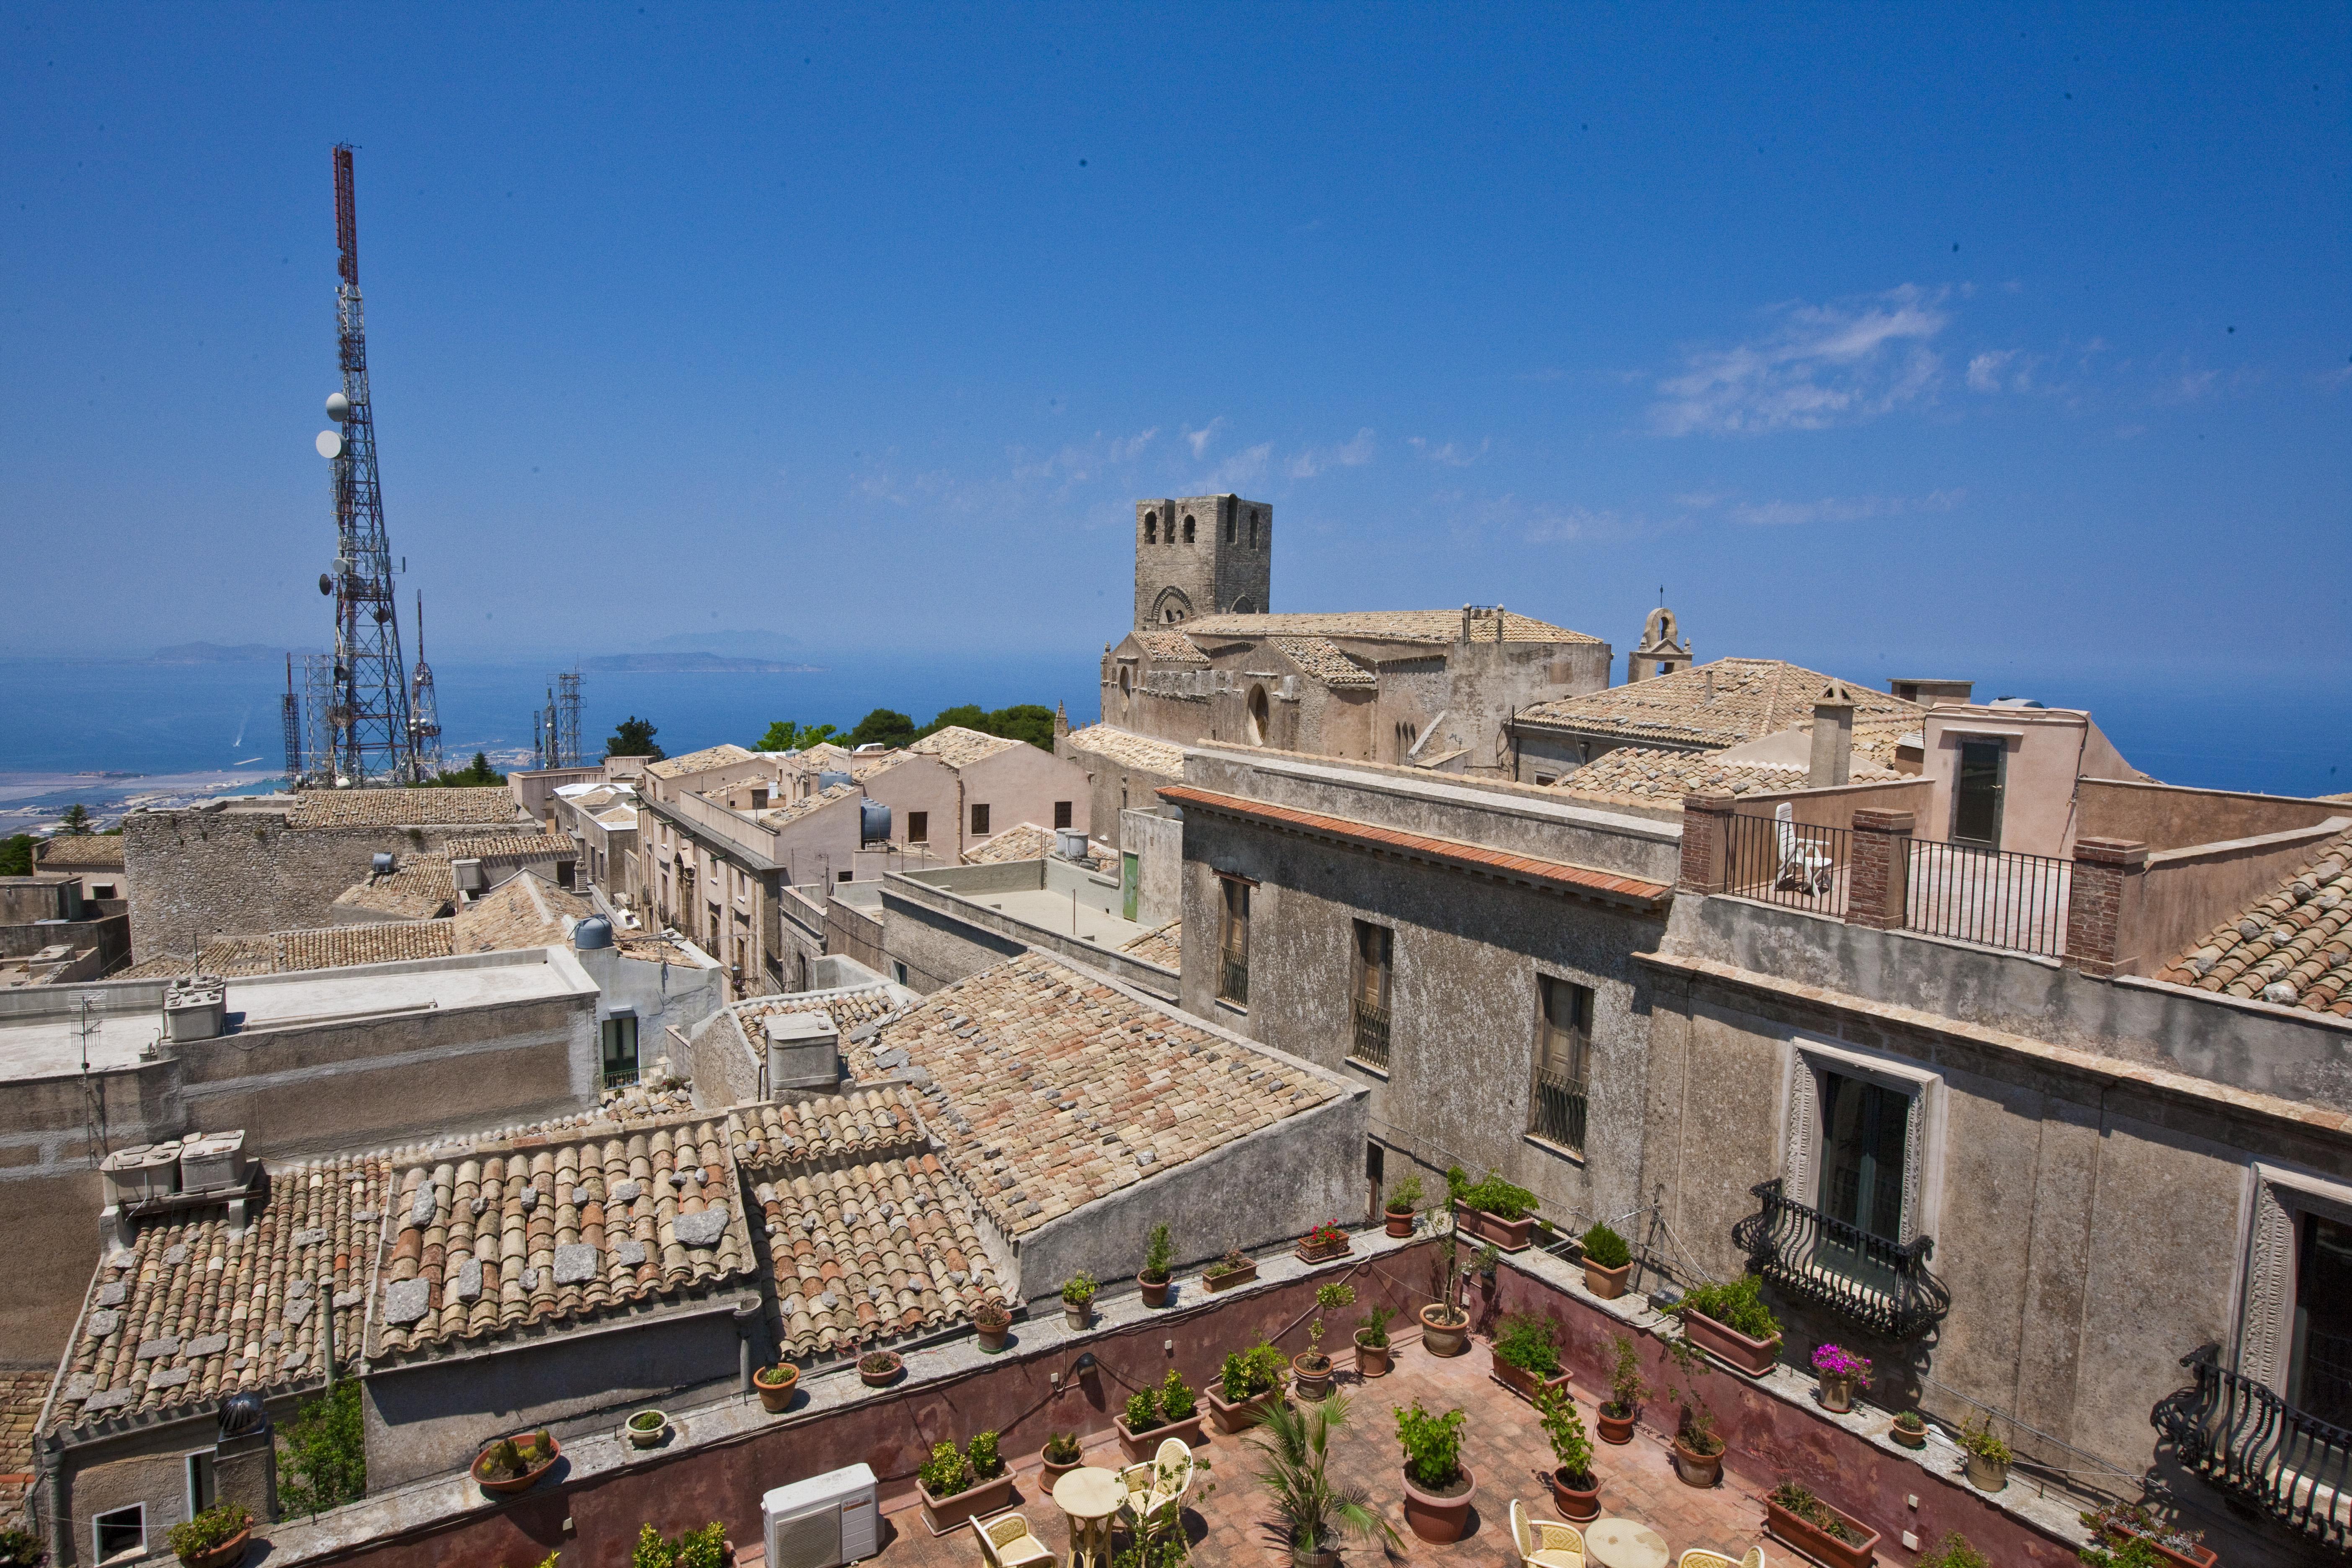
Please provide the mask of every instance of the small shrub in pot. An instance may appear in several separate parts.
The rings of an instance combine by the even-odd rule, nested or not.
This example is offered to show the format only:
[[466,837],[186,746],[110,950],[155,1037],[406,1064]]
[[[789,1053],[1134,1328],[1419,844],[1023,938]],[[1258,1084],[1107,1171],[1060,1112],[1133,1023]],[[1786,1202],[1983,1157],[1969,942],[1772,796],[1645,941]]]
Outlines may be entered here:
[[1611,1337],[1612,1365],[1610,1381],[1611,1397],[1598,1407],[1600,1434],[1603,1441],[1619,1446],[1630,1442],[1641,1405],[1651,1392],[1642,1374],[1642,1359],[1638,1346],[1629,1335],[1620,1334]]
[[1603,1222],[1596,1222],[1580,1238],[1584,1278],[1589,1291],[1603,1300],[1612,1300],[1623,1295],[1631,1266],[1631,1247],[1624,1237]]
[[1173,1245],[1170,1225],[1160,1223],[1153,1226],[1148,1235],[1143,1263],[1136,1277],[1146,1307],[1159,1308],[1167,1305],[1172,1288]]
[[1475,1489],[1475,1477],[1459,1462],[1464,1413],[1458,1409],[1434,1415],[1416,1402],[1411,1408],[1394,1407],[1400,1443],[1404,1454],[1405,1515],[1409,1525],[1420,1539],[1441,1544],[1459,1540],[1465,1531]]
[[1367,1378],[1385,1375],[1391,1369],[1392,1351],[1387,1327],[1394,1313],[1384,1306],[1375,1305],[1367,1309],[1360,1327],[1355,1331],[1354,1342],[1357,1347],[1356,1363],[1359,1373]]
[[1598,1482],[1592,1468],[1593,1449],[1572,1398],[1564,1387],[1546,1386],[1536,1394],[1535,1405],[1556,1463],[1549,1478],[1555,1498],[1565,1519],[1580,1523],[1599,1515]]

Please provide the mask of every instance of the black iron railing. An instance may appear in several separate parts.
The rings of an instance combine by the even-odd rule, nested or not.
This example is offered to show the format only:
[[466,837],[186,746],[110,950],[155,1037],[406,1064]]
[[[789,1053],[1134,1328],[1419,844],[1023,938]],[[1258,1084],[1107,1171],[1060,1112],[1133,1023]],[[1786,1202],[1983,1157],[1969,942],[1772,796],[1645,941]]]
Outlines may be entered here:
[[1984,945],[2055,957],[2063,952],[2071,862],[2048,857],[1975,848],[1961,844],[1912,840],[1909,845],[1906,929]]
[[1843,828],[1781,821],[1771,817],[1738,815],[1726,818],[1720,891],[1820,913],[1843,916],[1846,908],[1850,879],[1850,831]]
[[1384,1069],[1389,1066],[1391,1014],[1388,1007],[1371,1005],[1360,997],[1353,1001],[1353,1044],[1350,1054],[1355,1058]]
[[1246,1005],[1248,999],[1248,964],[1227,958],[1223,961],[1219,994],[1221,999],[1241,1005]]
[[1949,1311],[1950,1295],[1945,1284],[1926,1267],[1934,1245],[1927,1236],[1900,1246],[1783,1195],[1781,1180],[1774,1179],[1751,1188],[1761,1208],[1735,1226],[1734,1238],[1759,1274],[1790,1294],[1803,1298],[1895,1340],[1910,1340],[1925,1333]]
[[1580,1152],[1585,1143],[1588,1103],[1586,1082],[1538,1070],[1536,1078],[1530,1131],[1532,1135]]
[[2352,1544],[2352,1432],[2297,1410],[2270,1388],[2219,1363],[2218,1346],[2209,1344],[2181,1360],[2194,1379],[2191,1386],[2158,1404],[2153,1423],[2173,1444],[2179,1461],[2216,1486],[2237,1495],[2294,1529],[2337,1549]]

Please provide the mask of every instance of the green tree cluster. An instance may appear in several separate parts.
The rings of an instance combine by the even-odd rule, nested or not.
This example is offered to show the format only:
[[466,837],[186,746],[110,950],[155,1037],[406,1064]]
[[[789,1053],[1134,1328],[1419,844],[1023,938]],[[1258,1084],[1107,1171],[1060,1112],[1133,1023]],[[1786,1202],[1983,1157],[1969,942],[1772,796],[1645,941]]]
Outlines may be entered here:
[[490,767],[485,752],[478,751],[467,766],[462,769],[444,769],[429,780],[422,781],[418,787],[479,787],[502,785],[507,782],[506,775]]
[[31,835],[16,834],[0,840],[0,876],[26,876],[32,874],[34,848],[37,841]]
[[928,724],[918,726],[910,715],[885,708],[874,709],[845,733],[831,724],[803,725],[785,719],[772,721],[752,749],[768,752],[803,750],[827,741],[851,747],[872,742],[899,748],[952,725],[1027,743],[1050,752],[1053,746],[1055,710],[1034,702],[985,710],[975,703],[943,709]]
[[283,1513],[314,1515],[363,1497],[366,1489],[364,1432],[359,1385],[355,1380],[342,1378],[319,1396],[301,1404],[293,1421],[283,1429],[280,1440],[280,1497]]
[[666,760],[666,752],[654,742],[658,730],[651,721],[632,715],[622,721],[605,744],[605,756],[644,756],[653,761]]

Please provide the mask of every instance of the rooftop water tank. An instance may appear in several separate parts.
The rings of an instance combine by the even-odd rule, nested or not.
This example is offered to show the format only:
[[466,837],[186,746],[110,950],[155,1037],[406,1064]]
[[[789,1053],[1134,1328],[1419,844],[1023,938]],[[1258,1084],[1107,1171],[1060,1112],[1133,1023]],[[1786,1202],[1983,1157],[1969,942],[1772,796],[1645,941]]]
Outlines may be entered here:
[[849,773],[835,770],[824,770],[817,774],[817,787],[820,792],[840,785],[852,784],[855,781]]
[[887,805],[866,798],[861,801],[861,842],[870,844],[888,841],[892,835],[892,810]]
[[610,920],[601,915],[593,915],[581,919],[575,925],[572,935],[573,944],[576,950],[607,949],[613,946],[613,929]]
[[396,868],[396,856],[391,852],[375,852],[372,858],[373,873],[379,876],[392,874]]

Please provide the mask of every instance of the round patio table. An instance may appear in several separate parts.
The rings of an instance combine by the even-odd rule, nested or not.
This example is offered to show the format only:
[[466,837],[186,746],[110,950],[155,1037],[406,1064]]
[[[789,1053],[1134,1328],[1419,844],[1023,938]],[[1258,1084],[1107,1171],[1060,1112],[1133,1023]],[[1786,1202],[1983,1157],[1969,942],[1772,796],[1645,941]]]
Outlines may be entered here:
[[1667,1568],[1670,1560],[1667,1543],[1656,1531],[1633,1520],[1605,1517],[1582,1529],[1590,1558],[1605,1568]]
[[1096,1467],[1081,1467],[1064,1475],[1053,1488],[1053,1500],[1065,1514],[1069,1525],[1071,1568],[1097,1568],[1110,1560],[1113,1520],[1128,1497],[1116,1473]]

